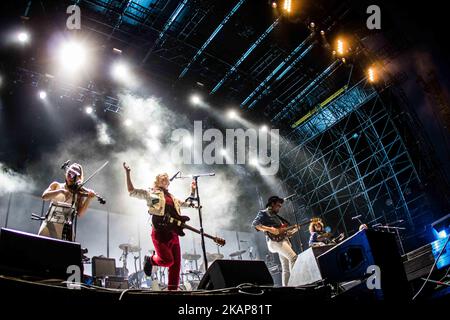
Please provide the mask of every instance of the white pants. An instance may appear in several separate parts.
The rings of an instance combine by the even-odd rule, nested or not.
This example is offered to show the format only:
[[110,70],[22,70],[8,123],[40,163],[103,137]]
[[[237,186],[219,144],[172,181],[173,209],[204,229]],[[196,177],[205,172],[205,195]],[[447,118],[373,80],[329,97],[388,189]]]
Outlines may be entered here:
[[291,270],[293,269],[295,262],[297,258],[297,254],[293,250],[289,240],[285,240],[278,242],[268,239],[267,243],[269,251],[273,253],[278,253],[281,264],[282,270],[282,286],[287,286],[289,279]]

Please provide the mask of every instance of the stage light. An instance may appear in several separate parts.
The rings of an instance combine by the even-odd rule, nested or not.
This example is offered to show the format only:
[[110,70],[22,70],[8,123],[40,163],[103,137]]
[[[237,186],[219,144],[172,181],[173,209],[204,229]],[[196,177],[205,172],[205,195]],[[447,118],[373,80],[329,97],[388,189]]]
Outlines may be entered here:
[[263,132],[267,132],[268,128],[266,125],[262,125],[260,128],[261,131]]
[[86,49],[79,43],[73,41],[69,41],[71,42],[64,43],[61,47],[59,51],[59,61],[62,67],[67,71],[71,72],[75,71],[80,68],[85,64],[86,60]]
[[47,95],[48,94],[44,91],[40,91],[39,94],[39,98],[43,100],[44,99],[46,99]]
[[190,102],[194,105],[198,105],[202,103],[202,100],[200,96],[195,94],[190,97]]
[[250,159],[250,165],[255,166],[255,167],[259,165],[259,162],[257,158],[254,158]]
[[344,44],[343,40],[339,39],[337,41],[337,46],[336,50],[337,54],[342,55],[340,56],[344,55],[345,50],[344,45]]
[[450,214],[447,214],[447,215],[431,223],[431,226],[434,234],[437,239],[441,239],[445,238],[449,235],[450,229]]
[[237,112],[235,110],[232,110],[228,111],[228,115],[227,113],[228,118],[232,119],[236,119],[238,116]]
[[29,41],[29,37],[30,38],[28,33],[23,31],[22,31],[17,34],[17,40],[21,43],[26,43]]
[[370,67],[367,72],[368,74],[368,78],[369,82],[375,82],[376,78],[375,73],[375,69],[372,67]]
[[125,126],[131,126],[132,124],[132,120],[128,119],[127,118],[124,122]]
[[274,0],[271,4],[272,8],[276,9],[277,8],[277,4]]
[[88,106],[85,108],[85,112],[88,114],[92,114],[93,110],[94,109],[90,106]]
[[438,232],[438,238],[441,239],[446,238],[447,236],[447,234],[445,230],[441,230],[443,231]]
[[117,80],[125,80],[130,78],[130,71],[128,65],[123,62],[115,62],[117,63],[113,64],[111,71],[112,77]]
[[220,153],[222,156],[226,156],[227,155],[227,151],[224,149],[223,148],[220,152]]
[[290,13],[291,12],[292,2],[291,0],[284,0],[284,3],[283,8],[286,12]]

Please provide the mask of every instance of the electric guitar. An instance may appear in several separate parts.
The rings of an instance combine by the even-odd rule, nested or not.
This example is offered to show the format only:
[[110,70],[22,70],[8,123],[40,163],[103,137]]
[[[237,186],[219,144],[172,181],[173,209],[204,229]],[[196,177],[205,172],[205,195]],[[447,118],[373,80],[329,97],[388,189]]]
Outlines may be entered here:
[[[171,224],[172,230],[173,230],[180,236],[184,236],[185,234],[183,230],[184,229],[185,229],[189,230],[198,234],[201,234],[200,230],[186,224],[186,221],[188,221],[191,219],[188,217],[179,215],[178,217],[166,216],[164,217],[164,221],[167,223]],[[227,242],[225,240],[219,237],[215,237],[208,234],[207,233],[203,233],[205,237],[213,240],[216,244],[220,246],[224,246]]]
[[269,238],[270,240],[278,242],[291,238],[294,234],[298,232],[302,226],[306,225],[312,222],[316,222],[320,220],[320,218],[314,218],[302,223],[293,225],[283,224],[279,227],[276,229],[280,230],[284,229],[281,233],[277,234],[274,234],[270,232],[266,232],[266,234]]

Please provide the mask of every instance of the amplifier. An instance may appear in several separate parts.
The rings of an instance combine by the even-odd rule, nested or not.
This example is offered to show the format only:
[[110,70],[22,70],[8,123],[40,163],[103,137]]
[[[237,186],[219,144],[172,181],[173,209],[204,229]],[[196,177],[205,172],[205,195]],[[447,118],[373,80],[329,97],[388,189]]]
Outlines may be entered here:
[[126,278],[122,277],[107,277],[105,280],[105,286],[106,288],[117,289],[128,289],[129,287],[128,281]]
[[92,276],[98,278],[110,276],[115,276],[116,274],[116,262],[114,258],[98,257],[92,257]]

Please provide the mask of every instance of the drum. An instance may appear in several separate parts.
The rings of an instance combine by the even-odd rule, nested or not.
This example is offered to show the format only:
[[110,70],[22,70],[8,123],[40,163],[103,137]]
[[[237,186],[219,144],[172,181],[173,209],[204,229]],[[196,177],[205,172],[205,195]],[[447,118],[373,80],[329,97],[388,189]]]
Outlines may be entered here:
[[190,280],[185,282],[184,283],[184,287],[186,291],[192,291],[197,290],[198,286],[200,282],[200,280]]

